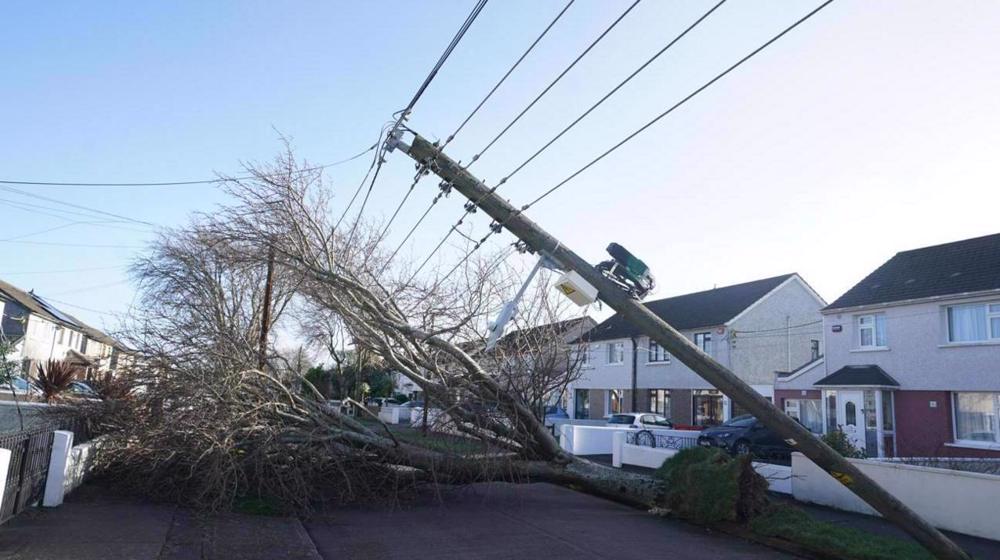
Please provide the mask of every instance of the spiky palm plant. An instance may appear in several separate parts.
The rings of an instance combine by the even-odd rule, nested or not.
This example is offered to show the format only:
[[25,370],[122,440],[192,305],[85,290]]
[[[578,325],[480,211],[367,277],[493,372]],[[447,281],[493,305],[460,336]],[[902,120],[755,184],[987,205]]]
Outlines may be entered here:
[[67,389],[77,376],[79,372],[79,368],[65,361],[49,360],[47,363],[39,368],[38,379],[38,385],[42,392],[45,402],[49,402]]

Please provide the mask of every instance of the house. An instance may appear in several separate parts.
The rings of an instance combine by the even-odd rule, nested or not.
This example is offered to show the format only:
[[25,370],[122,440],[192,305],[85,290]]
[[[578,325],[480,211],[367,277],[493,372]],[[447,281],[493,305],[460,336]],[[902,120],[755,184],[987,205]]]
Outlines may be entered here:
[[[511,331],[498,340],[495,348],[488,352],[484,351],[485,341],[471,341],[459,343],[457,347],[474,357],[487,372],[509,384],[509,388],[523,397],[542,397],[549,403],[561,401],[565,404],[565,391],[567,383],[579,368],[577,357],[570,344],[596,325],[596,320],[587,316]],[[401,393],[412,399],[421,399],[422,391],[419,385],[397,371],[394,375],[394,393]]]
[[823,359],[775,381],[775,397],[786,410],[809,417],[803,422],[817,431],[843,430],[854,444],[872,456],[934,457],[939,456],[1000,456],[1000,234],[899,252],[822,311],[826,354]]
[[80,367],[86,377],[102,372],[115,369],[126,348],[104,333],[60,310],[40,296],[0,280],[0,299],[3,303],[0,324],[0,335],[13,349],[6,359],[20,362],[22,374],[31,377],[35,376],[40,365],[51,359],[68,361]]
[[[731,370],[765,397],[772,397],[776,370],[788,371],[821,356],[820,309],[827,304],[798,274],[793,273],[649,302],[647,308],[678,330],[694,344]],[[742,413],[738,407],[688,367],[676,360],[617,313],[577,340],[584,364],[584,373],[572,384],[570,410],[574,418],[600,419],[611,412],[650,411],[668,416],[677,424],[713,425]]]

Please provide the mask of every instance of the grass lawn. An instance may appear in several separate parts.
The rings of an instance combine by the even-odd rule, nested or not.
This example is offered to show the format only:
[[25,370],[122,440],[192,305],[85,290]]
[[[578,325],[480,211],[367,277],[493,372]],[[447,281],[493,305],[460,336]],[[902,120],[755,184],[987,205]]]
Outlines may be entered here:
[[825,556],[842,558],[852,560],[895,560],[906,559],[933,560],[932,556],[916,543],[892,537],[873,534],[853,528],[815,520],[805,512],[792,506],[781,505],[775,507],[751,522],[750,527],[754,532],[763,536],[779,538],[793,542]]

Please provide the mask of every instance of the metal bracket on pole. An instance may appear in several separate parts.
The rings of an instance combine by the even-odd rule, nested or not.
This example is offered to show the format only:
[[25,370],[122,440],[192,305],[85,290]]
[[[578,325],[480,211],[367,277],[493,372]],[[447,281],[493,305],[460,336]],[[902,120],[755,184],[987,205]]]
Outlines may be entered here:
[[511,301],[505,303],[497,318],[490,326],[490,334],[487,342],[486,349],[488,351],[493,349],[504,331],[507,323],[516,315],[519,302],[527,288],[541,268],[546,268],[552,270],[559,270],[557,264],[550,258],[544,254],[539,256],[539,259]]

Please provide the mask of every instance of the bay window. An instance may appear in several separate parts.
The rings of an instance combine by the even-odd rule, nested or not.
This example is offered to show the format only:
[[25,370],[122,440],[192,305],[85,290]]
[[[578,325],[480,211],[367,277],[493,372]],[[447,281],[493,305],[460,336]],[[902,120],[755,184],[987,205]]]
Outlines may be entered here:
[[961,305],[947,307],[948,341],[954,343],[977,342],[995,340],[1000,340],[1000,303],[977,303]]
[[869,314],[857,316],[858,347],[862,349],[873,348],[883,348],[887,346],[886,320],[885,314]]
[[786,415],[796,419],[805,427],[815,434],[823,434],[823,424],[822,401],[819,399],[785,399],[784,403]]
[[954,394],[955,441],[960,441],[986,443],[1000,443],[1000,426],[998,426],[998,417],[1000,417],[1000,393],[972,392],[959,392]]

